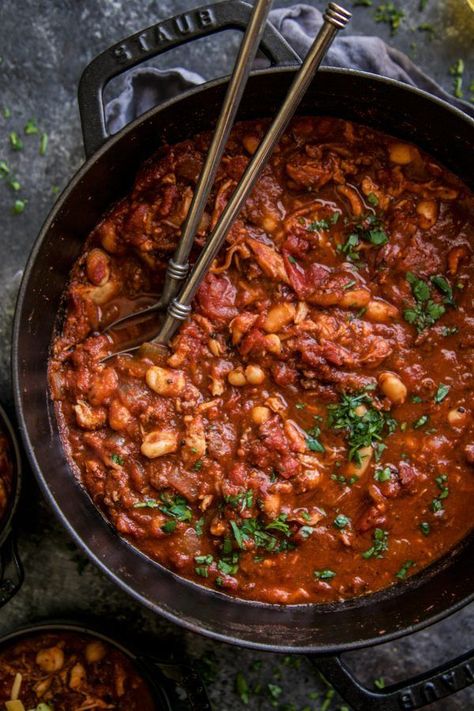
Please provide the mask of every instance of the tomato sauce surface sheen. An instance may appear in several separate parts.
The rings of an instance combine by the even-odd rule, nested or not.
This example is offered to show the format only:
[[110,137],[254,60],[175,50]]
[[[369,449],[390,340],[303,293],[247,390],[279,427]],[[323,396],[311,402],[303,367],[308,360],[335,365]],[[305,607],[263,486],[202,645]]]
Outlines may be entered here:
[[[471,531],[474,494],[472,247],[474,197],[464,184],[419,149],[366,127],[337,119],[302,117],[293,122],[277,148],[194,301],[192,314],[174,339],[168,359],[146,348],[136,357],[121,356],[101,364],[101,358],[157,324],[143,323],[105,335],[99,329],[119,316],[149,304],[160,291],[166,263],[175,248],[209,142],[209,134],[163,149],[142,167],[131,194],[118,203],[90,235],[70,277],[62,322],[52,345],[50,383],[64,444],[76,475],[122,536],[159,562],[185,577],[237,597],[281,604],[336,601],[370,593],[408,578],[450,550]],[[265,130],[266,121],[239,123],[231,134],[197,238],[198,248],[210,233]]]

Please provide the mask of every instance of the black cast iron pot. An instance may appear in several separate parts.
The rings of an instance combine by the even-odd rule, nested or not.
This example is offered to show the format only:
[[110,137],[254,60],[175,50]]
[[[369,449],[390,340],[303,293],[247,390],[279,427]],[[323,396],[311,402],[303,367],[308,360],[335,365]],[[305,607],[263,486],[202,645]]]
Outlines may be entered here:
[[[474,591],[474,538],[470,538],[442,560],[392,589],[342,603],[327,605],[278,606],[235,599],[187,581],[146,557],[121,538],[97,510],[70,471],[61,443],[47,384],[47,362],[52,335],[68,275],[86,237],[106,209],[130,189],[137,167],[165,141],[173,143],[213,126],[226,89],[226,79],[214,81],[165,102],[136,120],[111,139],[106,136],[101,91],[111,77],[136,64],[191,39],[224,29],[245,27],[251,8],[239,0],[233,0],[195,10],[159,24],[121,42],[99,56],[85,70],[78,93],[88,159],[58,201],[38,237],[27,266],[19,296],[14,329],[13,370],[17,411],[26,448],[43,492],[56,513],[82,550],[116,583],[144,605],[184,627],[230,643],[267,650],[316,654],[319,666],[355,709],[414,709],[474,682],[474,673],[467,663],[474,660],[470,654],[414,681],[377,693],[362,689],[338,659],[322,659],[340,652],[397,638],[443,618],[472,600]],[[318,73],[300,108],[300,114],[325,114],[356,120],[420,145],[471,185],[473,121],[461,112],[423,92],[393,81],[357,71],[326,69]],[[272,26],[268,25],[261,47],[275,66],[252,74],[237,118],[246,119],[273,115],[290,85],[298,58]]]
[[55,620],[36,623],[11,631],[0,638],[0,652],[20,642],[37,635],[52,633],[75,633],[79,635],[88,635],[94,639],[98,639],[116,648],[131,660],[135,669],[148,686],[156,706],[156,711],[211,711],[202,682],[187,659],[170,652],[168,645],[161,650],[159,641],[142,638],[133,640],[120,638],[116,632],[111,632],[93,622],[82,623],[60,620]]
[[16,536],[14,529],[14,518],[19,504],[22,475],[21,456],[16,436],[11,423],[3,407],[0,404],[0,431],[6,436],[8,447],[8,454],[10,458],[12,467],[10,487],[6,509],[0,520],[0,609],[19,591],[23,580],[23,568],[17,551]]

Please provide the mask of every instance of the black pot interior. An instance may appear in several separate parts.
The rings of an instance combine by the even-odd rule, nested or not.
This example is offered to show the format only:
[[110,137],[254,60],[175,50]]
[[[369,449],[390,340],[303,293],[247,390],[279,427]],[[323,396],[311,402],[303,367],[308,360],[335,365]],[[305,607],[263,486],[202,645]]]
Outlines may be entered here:
[[[138,165],[165,141],[172,143],[213,126],[226,84],[215,82],[155,109],[116,136],[86,164],[55,207],[35,247],[24,278],[16,315],[14,342],[15,397],[26,446],[43,490],[60,518],[84,550],[112,578],[144,605],[189,628],[220,639],[255,647],[300,651],[329,652],[386,640],[427,624],[466,603],[474,591],[473,538],[466,541],[457,551],[408,582],[381,593],[335,605],[278,607],[236,600],[184,580],[151,561],[121,539],[99,513],[73,477],[63,452],[47,387],[47,363],[49,347],[62,292],[70,270],[84,240],[105,209],[129,189]],[[346,70],[322,70],[304,98],[299,113],[333,115],[365,123],[420,145],[466,181],[472,180],[471,169],[473,122],[443,103],[393,82]],[[289,85],[294,69],[260,71],[251,78],[238,118],[255,118],[273,115]]]

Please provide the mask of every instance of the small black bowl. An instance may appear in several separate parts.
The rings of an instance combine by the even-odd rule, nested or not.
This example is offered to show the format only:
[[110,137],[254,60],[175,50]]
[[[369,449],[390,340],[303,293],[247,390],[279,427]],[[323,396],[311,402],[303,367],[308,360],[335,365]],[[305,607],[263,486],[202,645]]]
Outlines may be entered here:
[[13,527],[14,517],[19,504],[22,476],[22,465],[19,445],[12,425],[3,407],[0,404],[0,430],[7,438],[12,467],[10,488],[6,510],[0,520],[0,608],[4,606],[19,590],[23,581],[23,568],[17,552],[15,533]]
[[155,638],[131,641],[120,639],[115,633],[111,634],[100,625],[62,620],[53,620],[33,624],[16,629],[0,637],[0,650],[24,639],[45,633],[73,633],[90,636],[116,648],[131,660],[136,670],[148,685],[156,705],[156,711],[212,711],[200,677],[187,659],[170,651],[169,644],[160,645],[160,640]]

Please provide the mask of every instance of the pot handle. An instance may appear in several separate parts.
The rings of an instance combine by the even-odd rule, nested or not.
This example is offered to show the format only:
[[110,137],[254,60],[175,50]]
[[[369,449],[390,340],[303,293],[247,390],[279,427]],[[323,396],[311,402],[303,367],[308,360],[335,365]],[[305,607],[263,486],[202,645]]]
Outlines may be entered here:
[[[103,91],[107,83],[114,77],[144,61],[196,39],[229,29],[245,30],[251,14],[252,6],[242,0],[225,0],[216,4],[202,6],[161,22],[126,38],[103,52],[90,62],[83,72],[79,83],[78,98],[86,156],[89,157],[103,145],[108,137],[105,122],[103,98]],[[273,65],[285,65],[299,63],[300,58],[271,24],[267,22],[261,41],[262,49]]]
[[372,690],[362,685],[339,655],[335,657],[320,657],[309,654],[309,659],[325,678],[338,692],[354,711],[413,711],[446,697],[474,683],[474,649],[435,668],[404,681],[388,686],[381,690]]
[[140,663],[148,672],[150,679],[154,680],[159,690],[166,695],[167,710],[172,711],[185,711],[213,711],[203,683],[200,676],[194,667],[187,661],[169,661],[168,657],[164,660],[149,655],[139,658]]
[[23,568],[17,551],[16,540],[14,533],[10,532],[1,549],[0,554],[0,608],[6,604],[19,590],[23,582],[24,577]]

